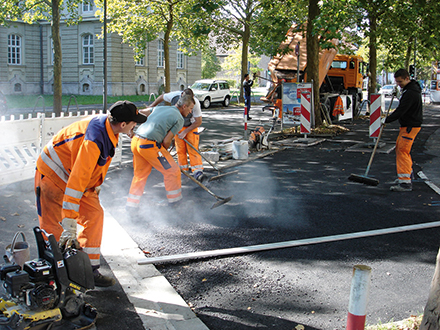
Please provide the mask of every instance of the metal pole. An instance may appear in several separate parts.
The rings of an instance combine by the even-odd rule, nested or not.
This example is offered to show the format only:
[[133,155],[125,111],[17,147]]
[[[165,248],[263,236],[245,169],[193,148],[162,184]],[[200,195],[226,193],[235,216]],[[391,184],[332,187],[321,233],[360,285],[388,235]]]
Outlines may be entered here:
[[347,320],[347,330],[362,330],[365,328],[366,312],[366,308],[368,300],[369,295],[369,291],[371,279],[371,269],[369,266],[361,265],[355,265],[353,268],[353,272],[349,304],[349,308]]
[[103,50],[103,81],[103,108],[104,114],[107,110],[107,0],[104,0],[104,16],[103,37],[104,41]]
[[247,125],[248,109],[246,105],[245,104],[244,111],[244,139],[247,140],[248,138]]
[[415,36],[414,43],[414,80],[417,80],[417,76],[416,61],[416,47],[417,43],[416,42],[417,38]]
[[440,221],[411,225],[389,228],[367,231],[336,235],[281,242],[248,246],[214,250],[188,253],[150,258],[145,258],[137,261],[138,265],[161,263],[180,261],[192,259],[204,258],[230,255],[234,255],[272,250],[293,247],[338,241],[359,238],[375,236],[424,229],[440,227]]

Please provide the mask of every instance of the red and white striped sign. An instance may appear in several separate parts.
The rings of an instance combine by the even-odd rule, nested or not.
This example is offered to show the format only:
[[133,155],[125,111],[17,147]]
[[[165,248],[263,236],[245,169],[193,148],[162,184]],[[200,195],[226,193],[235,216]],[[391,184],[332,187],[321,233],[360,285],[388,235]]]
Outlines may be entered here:
[[302,93],[301,96],[301,107],[300,128],[300,133],[303,134],[307,134],[311,133],[311,104],[310,100],[311,96],[311,93]]
[[381,124],[380,120],[381,118],[382,106],[381,108],[382,102],[382,98],[381,94],[371,94],[370,116],[370,120],[369,133],[371,138],[377,138],[379,135]]

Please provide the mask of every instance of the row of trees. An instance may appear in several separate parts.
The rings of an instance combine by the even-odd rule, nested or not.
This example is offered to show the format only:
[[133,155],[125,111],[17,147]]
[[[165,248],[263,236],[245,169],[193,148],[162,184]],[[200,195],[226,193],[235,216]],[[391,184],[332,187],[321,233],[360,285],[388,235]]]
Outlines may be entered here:
[[[366,39],[371,75],[369,92],[375,91],[378,49],[386,49],[382,65],[392,71],[398,67],[407,67],[413,58],[415,44],[417,48],[417,64],[426,63],[438,57],[440,41],[440,27],[437,23],[440,15],[440,3],[436,0],[301,0],[272,1],[267,0],[107,0],[108,31],[117,33],[136,50],[135,54],[142,54],[148,42],[160,36],[164,41],[165,67],[165,91],[170,91],[169,41],[174,40],[179,42],[183,51],[190,55],[195,51],[212,52],[213,47],[221,47],[226,50],[239,47],[241,51],[241,79],[246,72],[249,54],[274,56],[292,23],[306,28],[308,48],[308,78],[318,82],[318,48],[331,47],[330,39],[335,38],[345,41],[346,48],[343,52],[354,52]],[[59,113],[61,109],[61,63],[62,55],[59,31],[61,14],[67,14],[68,24],[79,20],[77,7],[82,0],[26,0],[18,2],[14,0],[5,0],[0,10],[0,24],[4,25],[18,19],[31,23],[44,19],[52,22],[52,35],[55,55],[54,62],[54,110]],[[96,5],[102,8],[104,0],[96,0]],[[103,11],[97,13],[103,18]],[[216,45],[211,45],[214,38]]]

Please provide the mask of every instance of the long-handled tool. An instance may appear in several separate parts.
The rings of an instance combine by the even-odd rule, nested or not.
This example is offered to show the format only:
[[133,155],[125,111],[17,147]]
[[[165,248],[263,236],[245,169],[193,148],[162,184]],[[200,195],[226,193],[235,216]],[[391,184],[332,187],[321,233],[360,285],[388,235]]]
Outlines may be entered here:
[[[372,186],[376,186],[379,184],[379,180],[369,177],[368,176],[369,171],[375,154],[383,131],[384,125],[383,123],[380,128],[379,134],[369,161],[364,175],[361,175],[351,174],[348,179],[351,181],[366,184]],[[385,118],[388,117],[388,114],[391,108],[394,98],[394,94],[393,92],[392,97]]]
[[210,208],[212,209],[222,205],[228,202],[232,199],[233,195],[229,196],[230,197],[225,198],[218,196],[215,194],[204,185],[200,182],[198,181],[185,171],[181,170],[182,173],[206,191],[211,195],[217,199],[217,202],[213,204],[214,205]]
[[191,144],[188,140],[184,138],[183,140],[193,149],[210,165],[216,170],[217,170],[218,174],[217,176],[212,176],[214,177],[209,178],[209,181],[215,180],[225,176],[238,173],[238,170],[233,171],[225,173],[221,173],[221,170],[216,166],[201,153],[200,153],[196,147]]

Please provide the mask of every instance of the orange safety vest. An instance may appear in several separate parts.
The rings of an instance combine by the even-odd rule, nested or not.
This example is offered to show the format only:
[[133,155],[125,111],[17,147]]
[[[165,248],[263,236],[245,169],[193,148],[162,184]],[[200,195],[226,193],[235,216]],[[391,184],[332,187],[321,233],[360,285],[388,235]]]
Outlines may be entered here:
[[109,121],[106,115],[102,115],[76,122],[64,128],[58,132],[44,148],[37,161],[37,168],[39,172],[46,176],[62,189],[64,189],[63,208],[63,218],[77,219],[79,216],[80,201],[84,193],[89,189],[93,189],[102,184],[110,164],[111,160],[115,153],[115,149],[118,142],[118,135],[114,134]]
[[339,95],[334,105],[334,108],[332,114],[335,118],[338,115],[344,115],[345,113],[343,105],[343,101],[341,97]]

